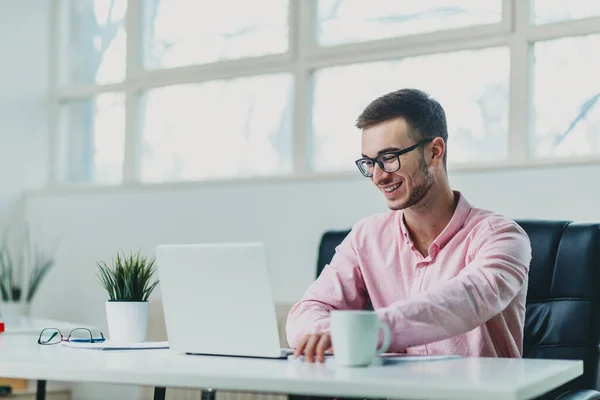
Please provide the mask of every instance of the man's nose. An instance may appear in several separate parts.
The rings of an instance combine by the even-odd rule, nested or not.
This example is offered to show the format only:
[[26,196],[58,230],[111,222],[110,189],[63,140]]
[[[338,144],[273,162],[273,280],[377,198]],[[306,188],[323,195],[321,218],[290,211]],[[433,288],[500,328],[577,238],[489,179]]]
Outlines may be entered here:
[[373,168],[373,176],[372,178],[374,183],[376,183],[380,182],[384,180],[388,177],[389,173],[384,171],[379,165],[380,164],[376,163],[375,164]]

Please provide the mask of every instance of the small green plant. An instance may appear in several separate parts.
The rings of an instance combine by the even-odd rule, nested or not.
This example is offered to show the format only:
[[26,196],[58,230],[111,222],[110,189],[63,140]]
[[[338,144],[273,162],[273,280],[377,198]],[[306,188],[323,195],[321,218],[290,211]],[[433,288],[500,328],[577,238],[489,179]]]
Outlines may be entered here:
[[27,303],[31,302],[45,276],[49,273],[55,262],[53,257],[39,248],[31,242],[28,229],[26,228],[23,241],[17,245],[17,250],[11,247],[6,236],[1,245],[0,243],[0,296],[4,302],[12,301],[19,302],[24,298]]
[[98,278],[101,284],[107,292],[109,296],[109,301],[146,301],[159,282],[158,280],[150,282],[155,272],[155,258],[149,259],[138,252],[135,254],[132,253],[128,256],[123,253],[118,253],[110,266],[103,261],[97,262],[98,272]]

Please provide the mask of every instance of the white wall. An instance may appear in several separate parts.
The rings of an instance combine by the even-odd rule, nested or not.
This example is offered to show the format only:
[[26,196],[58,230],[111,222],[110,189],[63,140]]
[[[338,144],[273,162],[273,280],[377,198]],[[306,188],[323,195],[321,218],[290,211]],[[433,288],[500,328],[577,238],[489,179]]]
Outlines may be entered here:
[[22,191],[40,186],[46,177],[47,158],[48,82],[49,69],[48,58],[49,14],[50,0],[9,0],[0,2],[0,166],[0,180],[2,187],[0,194],[0,231],[4,231],[4,221],[18,217],[8,213],[19,213]]

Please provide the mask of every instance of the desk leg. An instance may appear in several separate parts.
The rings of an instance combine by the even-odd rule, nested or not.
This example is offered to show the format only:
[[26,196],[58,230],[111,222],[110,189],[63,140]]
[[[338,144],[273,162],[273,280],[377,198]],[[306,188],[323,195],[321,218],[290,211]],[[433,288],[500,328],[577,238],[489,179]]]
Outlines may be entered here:
[[165,400],[166,390],[166,388],[164,387],[155,387],[154,392],[154,400]]
[[46,380],[39,380],[37,381],[36,400],[45,400],[46,396]]
[[215,400],[215,391],[212,389],[203,389],[201,392],[201,400]]

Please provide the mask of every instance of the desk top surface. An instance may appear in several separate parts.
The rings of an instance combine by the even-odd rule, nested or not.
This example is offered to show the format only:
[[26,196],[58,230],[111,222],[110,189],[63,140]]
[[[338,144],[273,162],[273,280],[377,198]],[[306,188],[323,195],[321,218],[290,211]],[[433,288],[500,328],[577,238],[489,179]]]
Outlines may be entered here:
[[299,361],[186,355],[167,350],[153,350],[107,351],[74,349],[62,345],[42,346],[30,335],[0,334],[0,376],[57,381],[120,383],[124,384],[192,388],[212,388],[216,390],[233,390],[330,396],[354,396],[423,399],[526,399],[535,397],[573,379],[583,373],[582,361],[479,358],[452,359],[420,362],[406,362],[394,365],[347,368],[336,367],[333,358],[324,364],[307,364]]
[[70,330],[77,328],[93,328],[89,326],[77,324],[69,322],[53,320],[51,319],[28,317],[24,316],[10,316],[3,319],[5,323],[5,332],[2,334],[9,335],[39,335],[42,330],[46,328],[57,328],[67,335]]

